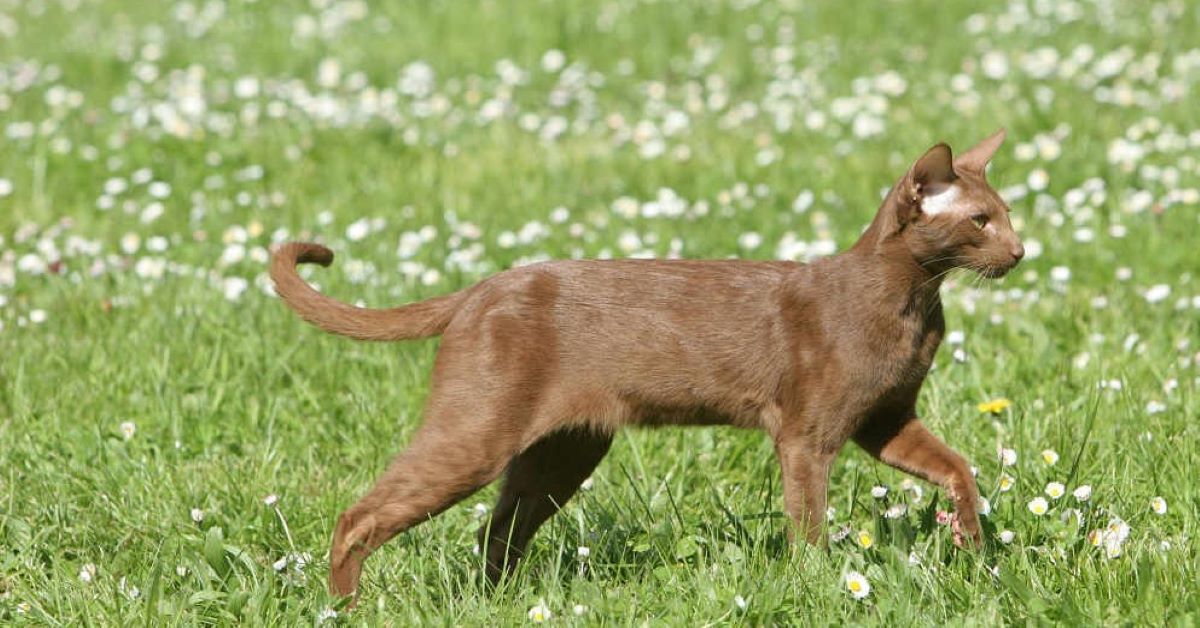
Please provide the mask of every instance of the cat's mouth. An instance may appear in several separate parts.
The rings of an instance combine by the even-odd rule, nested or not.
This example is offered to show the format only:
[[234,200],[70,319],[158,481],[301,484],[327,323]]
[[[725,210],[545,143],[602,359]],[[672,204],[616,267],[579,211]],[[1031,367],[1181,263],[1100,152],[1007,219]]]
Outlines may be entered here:
[[986,265],[977,268],[977,272],[985,278],[994,279],[1000,278],[1006,275],[1017,264],[1012,264],[1010,265]]

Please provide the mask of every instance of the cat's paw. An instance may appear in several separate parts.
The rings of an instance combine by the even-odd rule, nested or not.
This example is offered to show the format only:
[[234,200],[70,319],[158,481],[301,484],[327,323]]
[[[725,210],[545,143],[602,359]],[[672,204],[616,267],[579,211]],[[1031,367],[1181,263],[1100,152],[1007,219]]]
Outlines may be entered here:
[[957,547],[965,549],[977,549],[982,547],[982,537],[978,520],[977,518],[973,517],[967,522],[956,512],[951,515],[951,522],[952,540]]

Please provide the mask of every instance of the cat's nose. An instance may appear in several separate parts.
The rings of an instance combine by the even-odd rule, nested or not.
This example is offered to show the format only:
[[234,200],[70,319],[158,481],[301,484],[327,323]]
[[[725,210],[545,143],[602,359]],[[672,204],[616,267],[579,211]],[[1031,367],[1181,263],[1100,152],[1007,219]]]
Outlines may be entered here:
[[1020,261],[1023,257],[1025,253],[1025,250],[1023,246],[1019,241],[1012,246],[1010,253],[1014,259],[1014,261]]

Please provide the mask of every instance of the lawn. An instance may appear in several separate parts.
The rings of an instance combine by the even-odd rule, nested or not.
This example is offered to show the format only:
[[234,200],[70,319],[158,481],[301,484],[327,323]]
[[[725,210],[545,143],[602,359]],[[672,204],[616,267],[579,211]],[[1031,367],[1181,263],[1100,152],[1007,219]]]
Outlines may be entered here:
[[[2,625],[372,624],[508,625],[532,622],[623,625],[1028,623],[1193,625],[1200,620],[1196,476],[1200,419],[1200,10],[1192,1],[1028,0],[983,4],[899,0],[852,2],[483,0],[479,2],[12,0],[0,2],[0,617]],[[334,266],[303,273],[331,296],[381,307],[448,293],[508,267],[550,258],[659,256],[806,260],[848,247],[871,218],[883,191],[937,140],[963,150],[1002,125],[1010,133],[988,176],[1008,201],[1029,255],[1002,281],[956,273],[943,289],[949,334],[924,389],[920,410],[926,424],[975,464],[989,507],[986,550],[958,551],[937,514],[950,503],[936,487],[908,480],[848,446],[830,480],[830,551],[788,545],[777,462],[765,434],[721,428],[624,431],[586,489],[540,532],[520,570],[494,591],[483,585],[474,535],[495,495],[494,486],[396,539],[367,562],[360,607],[351,612],[325,592],[328,544],[337,514],[366,490],[419,424],[437,340],[372,345],[326,335],[302,322],[273,296],[265,271],[272,242],[315,238],[337,252]]]

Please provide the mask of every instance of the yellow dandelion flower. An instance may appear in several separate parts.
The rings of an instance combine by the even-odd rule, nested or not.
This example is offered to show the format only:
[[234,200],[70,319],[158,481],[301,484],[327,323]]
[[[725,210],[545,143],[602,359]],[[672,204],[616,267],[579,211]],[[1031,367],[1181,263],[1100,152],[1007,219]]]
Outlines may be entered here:
[[998,414],[1009,408],[1012,404],[1012,401],[1006,398],[996,398],[977,404],[978,411],[982,413]]

